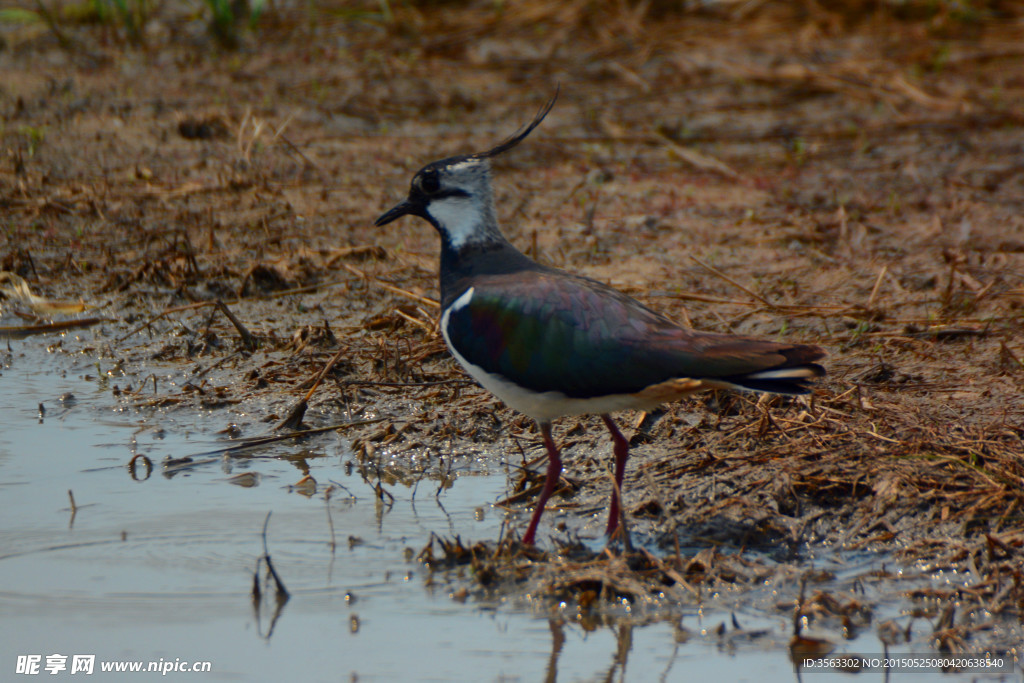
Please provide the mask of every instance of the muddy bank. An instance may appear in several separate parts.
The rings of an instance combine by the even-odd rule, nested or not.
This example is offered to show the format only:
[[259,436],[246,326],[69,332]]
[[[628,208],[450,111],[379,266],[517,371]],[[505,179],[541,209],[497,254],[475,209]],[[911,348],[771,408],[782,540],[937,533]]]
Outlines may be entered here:
[[[689,12],[570,3],[559,9],[528,4],[504,10],[458,4],[393,7],[391,12],[274,8],[229,52],[193,17],[166,11],[148,18],[145,44],[133,45],[123,26],[58,16],[59,25],[6,25],[3,51],[0,270],[20,276],[39,297],[90,305],[80,313],[46,311],[6,290],[0,324],[23,327],[91,317],[87,332],[53,336],[52,351],[87,355],[111,378],[110,403],[139,411],[206,411],[235,437],[264,435],[287,416],[333,357],[303,419],[310,428],[345,424],[357,458],[387,487],[427,476],[444,481],[468,458],[533,485],[541,443],[529,421],[508,411],[462,375],[437,333],[436,238],[428,226],[410,220],[375,230],[372,220],[403,195],[413,171],[435,158],[487,148],[524,123],[560,82],[560,103],[528,142],[496,163],[497,201],[508,237],[537,259],[611,283],[687,325],[824,345],[830,374],[809,400],[715,394],[625,419],[634,450],[624,494],[635,540],[651,552],[624,571],[617,557],[516,555],[491,567],[493,590],[556,592],[590,604],[598,595],[656,596],[670,585],[681,602],[723,591],[745,596],[770,578],[786,585],[785,609],[801,611],[839,633],[852,618],[874,629],[896,603],[895,630],[924,618],[913,638],[950,651],[1019,642],[1024,537],[1022,435],[1024,260],[1021,17],[1015,3],[990,3],[967,15],[946,7],[899,12],[884,5],[768,4]],[[567,487],[545,533],[548,549],[600,536],[611,448],[595,420],[564,420],[555,429],[568,457]],[[825,549],[880,557],[869,573],[887,586],[866,606],[847,581],[814,574],[813,561]],[[530,499],[504,501],[514,538]]]

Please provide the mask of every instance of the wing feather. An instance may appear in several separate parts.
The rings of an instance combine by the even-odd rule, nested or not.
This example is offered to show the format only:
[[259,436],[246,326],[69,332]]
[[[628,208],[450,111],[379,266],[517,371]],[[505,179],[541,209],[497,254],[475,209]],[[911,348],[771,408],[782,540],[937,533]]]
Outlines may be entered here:
[[825,355],[819,347],[778,343],[735,336],[685,330],[631,298],[595,281],[554,271],[542,270],[475,277],[471,302],[449,315],[447,334],[467,361],[535,392],[559,391],[573,398],[589,398],[611,394],[631,394],[676,378],[707,379],[757,390],[804,394],[806,380],[825,373],[814,361]]

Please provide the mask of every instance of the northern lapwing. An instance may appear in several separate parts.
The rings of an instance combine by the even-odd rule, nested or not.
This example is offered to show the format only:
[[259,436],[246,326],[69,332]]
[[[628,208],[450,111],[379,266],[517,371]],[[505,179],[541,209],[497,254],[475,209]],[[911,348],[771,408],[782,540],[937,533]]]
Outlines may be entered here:
[[612,535],[619,524],[621,487],[630,446],[609,414],[624,409],[648,410],[700,390],[725,388],[784,394],[808,394],[808,381],[826,373],[816,362],[826,354],[818,346],[784,343],[685,329],[635,300],[595,280],[536,263],[511,244],[499,229],[492,190],[490,159],[516,146],[540,124],[557,99],[557,92],[528,126],[488,151],[443,159],[426,165],[414,175],[408,197],[374,221],[380,227],[408,214],[426,219],[441,237],[440,276],[441,311],[440,330],[453,356],[473,378],[510,407],[536,420],[549,458],[544,485],[522,542],[532,546],[546,504],[564,468],[550,428],[555,417],[598,413],[611,433],[615,458],[614,486],[606,534]]

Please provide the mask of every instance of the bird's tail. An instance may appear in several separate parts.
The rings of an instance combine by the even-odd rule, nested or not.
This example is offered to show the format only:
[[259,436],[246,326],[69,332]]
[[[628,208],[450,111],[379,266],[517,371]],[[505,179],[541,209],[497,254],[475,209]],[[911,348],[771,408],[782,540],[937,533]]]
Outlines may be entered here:
[[773,366],[746,373],[721,378],[724,382],[740,388],[761,392],[796,395],[809,393],[811,389],[809,385],[810,380],[826,375],[825,369],[814,361],[824,357],[825,353],[820,347],[807,345],[794,345],[776,351],[785,358],[783,362]]

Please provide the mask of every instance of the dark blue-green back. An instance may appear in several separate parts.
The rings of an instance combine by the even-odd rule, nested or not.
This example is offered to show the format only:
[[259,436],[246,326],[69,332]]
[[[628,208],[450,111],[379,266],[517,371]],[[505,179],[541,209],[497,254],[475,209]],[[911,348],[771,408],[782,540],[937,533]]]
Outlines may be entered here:
[[746,338],[685,330],[632,299],[598,282],[546,268],[533,268],[504,273],[474,275],[446,297],[450,302],[472,285],[473,293],[469,304],[449,314],[446,331],[454,347],[469,362],[535,392],[558,391],[574,399],[639,392],[648,387],[674,378],[721,379],[754,389],[784,393],[805,393],[802,380],[750,379],[744,376],[772,369],[806,365],[822,355],[817,347],[780,344]]

